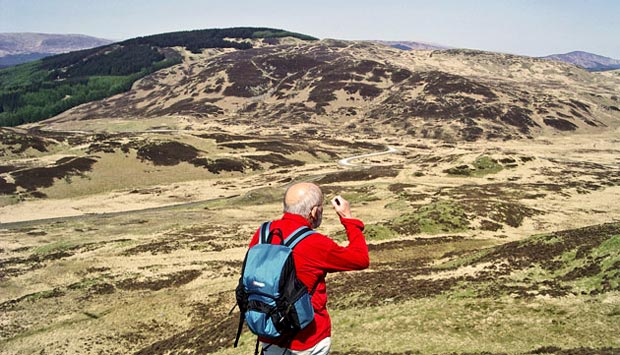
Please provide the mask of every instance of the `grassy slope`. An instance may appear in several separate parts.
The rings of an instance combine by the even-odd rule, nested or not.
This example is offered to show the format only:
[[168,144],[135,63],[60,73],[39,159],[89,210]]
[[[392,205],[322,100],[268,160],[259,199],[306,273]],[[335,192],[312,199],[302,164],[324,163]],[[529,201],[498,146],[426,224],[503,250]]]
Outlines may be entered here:
[[[587,354],[604,347],[620,347],[616,334],[620,331],[619,315],[618,264],[620,257],[620,223],[531,237],[521,241],[498,245],[498,241],[440,237],[428,239],[394,240],[371,246],[372,268],[364,272],[331,275],[328,280],[331,295],[330,307],[334,325],[334,354],[523,354],[546,347],[551,354],[560,354],[558,349],[588,348]],[[254,338],[246,331],[239,349],[230,348],[235,326],[235,317],[226,317],[226,310],[233,302],[232,290],[250,227],[234,221],[238,207],[246,211],[244,222],[261,221],[262,215],[278,208],[278,198],[272,188],[249,193],[232,200],[228,199],[187,207],[118,215],[106,218],[91,217],[5,231],[2,238],[7,242],[14,236],[30,234],[31,242],[18,242],[27,248],[24,253],[38,256],[44,268],[2,281],[3,292],[11,301],[2,303],[7,334],[0,343],[3,348],[36,351],[42,347],[89,353],[98,349],[94,339],[116,339],[116,345],[103,341],[107,349],[125,352],[143,349],[142,353],[162,354],[171,352],[241,354],[252,350]],[[327,220],[325,230],[338,228],[333,221]],[[14,269],[16,265],[10,261],[4,271]],[[72,340],[64,345],[53,338]],[[15,333],[16,321],[24,328]],[[549,290],[565,291],[561,296]],[[199,271],[196,279],[191,270]]]
[[[484,261],[486,268],[455,284],[451,289],[433,297],[423,297],[403,302],[390,302],[364,309],[350,308],[332,312],[339,345],[339,353],[377,353],[388,350],[393,354],[408,352],[426,354],[465,353],[498,353],[523,354],[546,346],[554,354],[560,349],[593,348],[579,353],[595,353],[594,348],[620,347],[617,335],[620,325],[617,321],[620,314],[620,224],[616,223],[528,238],[522,241],[502,245],[467,254],[437,265],[434,269],[465,270]],[[500,266],[502,270],[490,271]],[[403,275],[404,283],[408,275]]]

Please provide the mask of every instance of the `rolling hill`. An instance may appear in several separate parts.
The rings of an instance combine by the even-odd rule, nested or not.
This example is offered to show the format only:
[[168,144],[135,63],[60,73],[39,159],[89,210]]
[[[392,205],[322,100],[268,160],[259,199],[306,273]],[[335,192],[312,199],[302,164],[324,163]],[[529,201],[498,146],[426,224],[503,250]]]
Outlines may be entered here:
[[604,71],[620,69],[620,60],[610,58],[582,51],[574,51],[563,54],[556,54],[543,57],[543,59],[552,60],[573,64],[588,70],[591,71]]
[[83,105],[63,113],[45,124],[113,118],[179,116],[235,122],[247,122],[268,127],[281,126],[295,128],[299,123],[325,129],[347,127],[367,132],[390,131],[417,137],[429,137],[452,141],[473,141],[481,139],[511,139],[537,136],[544,133],[589,132],[613,129],[620,124],[620,100],[617,94],[620,84],[616,78],[588,72],[567,64],[520,56],[465,50],[452,50],[417,52],[403,51],[372,43],[323,40],[204,55],[200,54],[183,55],[183,64],[160,71],[137,82],[132,90],[105,100]]
[[[283,117],[313,125],[339,124],[371,130],[378,125],[418,137],[432,137],[447,140],[509,139],[536,136],[545,132],[587,132],[617,127],[620,115],[620,102],[617,95],[618,82],[614,77],[595,75],[561,63],[520,56],[458,49],[437,51],[406,52],[367,42],[317,41],[312,37],[271,29],[241,28],[237,29],[191,31],[165,34],[132,39],[109,46],[46,58],[39,62],[1,71],[2,87],[0,120],[5,126],[35,121],[60,114],[52,122],[101,118],[147,117],[178,115],[246,120],[251,116],[261,117],[254,123],[266,125],[280,124]],[[294,38],[293,42],[282,42],[276,38]],[[68,111],[72,107],[87,102],[93,102]]]

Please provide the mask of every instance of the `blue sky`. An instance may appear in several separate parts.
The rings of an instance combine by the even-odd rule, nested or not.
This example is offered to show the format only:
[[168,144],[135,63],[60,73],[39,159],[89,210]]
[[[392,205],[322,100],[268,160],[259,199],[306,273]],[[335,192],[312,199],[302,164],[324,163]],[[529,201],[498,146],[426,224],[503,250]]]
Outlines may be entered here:
[[322,0],[311,1],[271,0],[244,1],[224,0],[213,1],[201,0],[0,0],[0,32],[78,33],[117,40],[151,34],[181,30],[243,26],[255,26],[279,28],[312,35],[319,38],[405,40],[428,42],[459,47],[537,56],[581,50],[620,59],[620,0],[494,0],[464,1],[451,0],[401,1],[381,0],[330,1]]

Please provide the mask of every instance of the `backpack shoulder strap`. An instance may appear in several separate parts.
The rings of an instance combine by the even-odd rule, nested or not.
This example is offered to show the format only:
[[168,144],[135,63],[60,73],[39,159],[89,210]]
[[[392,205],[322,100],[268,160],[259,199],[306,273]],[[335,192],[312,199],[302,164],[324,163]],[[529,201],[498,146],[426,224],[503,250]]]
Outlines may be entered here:
[[258,244],[267,244],[271,242],[269,239],[270,233],[270,228],[271,222],[264,222],[261,226],[259,232]]
[[283,241],[283,246],[284,245],[292,249],[300,242],[306,237],[312,234],[317,233],[309,227],[303,226],[296,230],[289,236]]
[[324,275],[320,277],[319,277],[315,283],[312,288],[309,292],[309,295],[312,296],[316,290],[319,284],[323,279],[324,281],[325,276]]

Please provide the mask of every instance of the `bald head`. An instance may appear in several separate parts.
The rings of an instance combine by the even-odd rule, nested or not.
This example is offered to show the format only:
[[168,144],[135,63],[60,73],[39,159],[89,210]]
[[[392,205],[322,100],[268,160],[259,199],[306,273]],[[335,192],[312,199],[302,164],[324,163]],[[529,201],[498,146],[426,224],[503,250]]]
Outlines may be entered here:
[[283,202],[285,212],[301,215],[307,217],[311,212],[314,207],[323,205],[323,195],[319,187],[315,184],[306,182],[302,182],[290,186],[286,191]]

